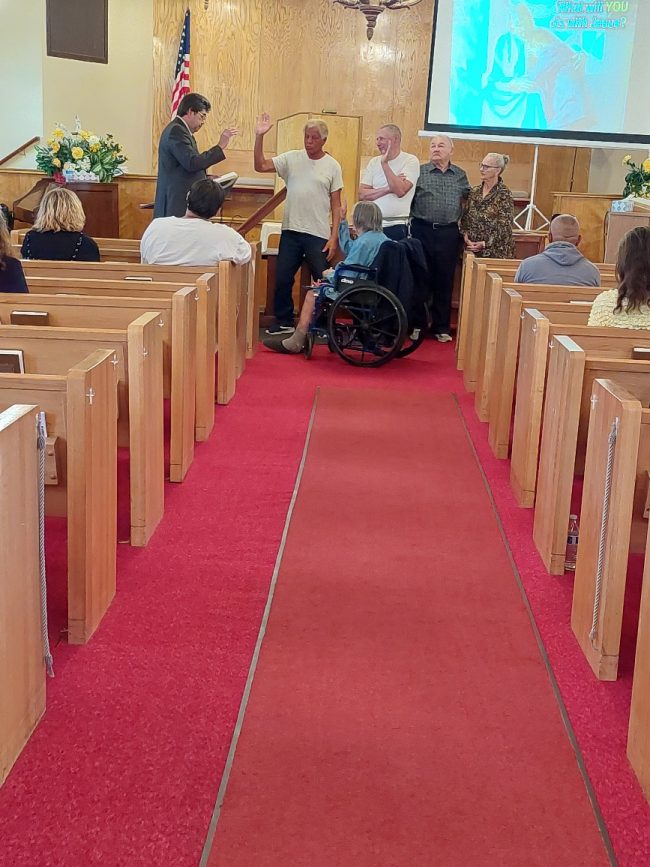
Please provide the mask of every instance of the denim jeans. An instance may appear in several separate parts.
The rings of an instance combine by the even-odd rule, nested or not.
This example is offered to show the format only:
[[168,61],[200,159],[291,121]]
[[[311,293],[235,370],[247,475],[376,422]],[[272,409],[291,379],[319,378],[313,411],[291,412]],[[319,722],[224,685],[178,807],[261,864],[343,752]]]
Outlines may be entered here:
[[294,308],[292,294],[294,278],[303,261],[307,261],[313,279],[321,279],[324,269],[329,268],[325,253],[321,252],[328,240],[309,234],[284,229],[281,233],[276,269],[276,283],[274,299],[274,314],[278,325],[292,325],[294,318]]

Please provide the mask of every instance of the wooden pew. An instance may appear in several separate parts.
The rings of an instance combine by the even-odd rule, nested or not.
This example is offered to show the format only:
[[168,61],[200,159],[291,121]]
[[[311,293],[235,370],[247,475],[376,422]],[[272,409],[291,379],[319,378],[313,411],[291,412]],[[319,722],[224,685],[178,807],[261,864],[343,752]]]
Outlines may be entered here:
[[[221,262],[214,273],[199,267],[98,263],[57,262],[30,260],[23,263],[29,286],[31,277],[39,276],[99,280],[127,280],[130,284],[146,282],[163,282],[187,285],[191,282],[195,283],[198,295],[197,324],[197,346],[211,345],[218,348],[229,361],[217,365],[216,385],[217,403],[227,403],[234,396],[238,374],[245,364],[245,356],[233,366],[232,359],[240,356],[246,345],[246,338],[241,339],[241,329],[248,331],[246,316],[249,304],[241,293],[248,290],[250,281],[238,279],[240,275],[237,269],[242,268],[248,273],[251,265],[237,266],[230,262]],[[206,383],[199,368],[197,372],[197,428],[206,439],[214,425],[214,401],[215,387],[214,372]],[[198,395],[200,391],[202,396],[211,395],[210,410],[205,415],[205,400]]]
[[[45,413],[49,454],[46,458],[45,514],[67,516],[68,585],[68,642],[76,644],[85,643],[97,628],[115,593],[117,512],[117,376],[112,349],[101,349],[93,352],[60,375],[18,374],[0,374],[0,410],[17,403],[37,405]],[[17,485],[12,491],[12,497],[27,489]],[[15,461],[16,467],[21,468],[21,462]]]
[[[502,303],[506,300],[503,295],[503,278],[494,272],[487,272],[484,301],[483,320],[479,334],[476,339],[480,341],[476,362],[475,409],[480,420],[485,421],[489,420],[491,390],[493,381],[493,373],[496,363],[499,324],[502,318],[501,313]],[[589,287],[571,287],[549,286],[545,289],[543,284],[522,284],[521,290],[518,284],[507,283],[508,288],[514,288],[527,297],[533,297],[550,301],[591,301],[602,291]],[[603,275],[603,281],[608,279]]]
[[0,632],[2,647],[0,654],[0,694],[2,698],[2,711],[0,715],[0,787],[4,781],[45,710],[45,671],[41,627],[39,547],[38,472],[36,437],[36,406],[18,404],[0,412],[0,537],[2,541],[2,555],[0,563]]
[[[518,362],[521,324],[524,310],[535,308],[555,322],[570,324],[586,324],[592,301],[601,290],[585,287],[560,287],[537,284],[505,284],[502,288],[495,334],[489,333],[492,361],[486,364],[487,379],[482,382],[477,392],[484,395],[486,389],[489,393],[486,412],[489,423],[488,443],[497,458],[507,458],[509,450],[516,375]],[[500,276],[490,274],[490,279],[500,281]]]
[[510,482],[518,503],[523,507],[531,507],[535,501],[535,495],[544,403],[546,374],[549,362],[549,344],[554,345],[556,335],[565,335],[574,339],[584,348],[601,356],[631,358],[633,346],[647,346],[648,332],[615,328],[595,328],[584,325],[570,325],[552,322],[537,310],[528,309],[523,312],[512,443]]
[[[650,534],[646,543],[644,570],[639,615],[636,651],[628,733],[627,755],[647,799],[650,800]],[[644,409],[642,419],[644,432],[648,429],[647,415],[648,411]]]
[[[645,551],[648,526],[648,474],[650,470],[650,410],[643,408],[650,397],[649,373],[625,374],[625,387],[619,379],[594,379],[591,395],[581,514],[579,547],[574,586],[571,624],[578,642],[598,679],[615,680],[617,675],[624,599],[629,552],[640,553]],[[602,543],[602,572],[598,579],[598,569],[608,464],[610,462],[609,491]]]
[[43,326],[0,326],[0,349],[22,349],[26,372],[42,375],[62,375],[96,349],[111,349],[118,378],[118,445],[130,447],[131,545],[145,546],[162,517],[164,494],[162,344],[158,313],[147,313],[132,321],[126,329],[80,329]]
[[196,367],[196,294],[193,287],[176,288],[174,284],[170,284],[175,291],[163,294],[152,302],[151,298],[138,299],[130,297],[106,296],[85,297],[42,294],[0,294],[0,324],[10,325],[12,311],[42,311],[48,314],[48,325],[62,328],[127,329],[131,322],[149,311],[159,313],[158,324],[161,330],[162,343],[164,396],[170,398],[171,417],[170,432],[170,481],[181,482],[193,460],[194,445]]
[[[140,240],[136,239],[102,238],[96,236],[94,239],[99,247],[101,262],[140,263]],[[21,249],[24,237],[28,229],[16,229],[11,232],[12,255],[21,259]]]
[[613,379],[620,387],[638,390],[648,383],[646,394],[650,397],[650,362],[631,359],[634,346],[650,347],[650,333],[615,328],[605,329],[583,327],[583,331],[590,334],[579,334],[576,327],[571,338],[560,334],[554,337],[550,354],[544,407],[533,533],[533,539],[546,567],[551,574],[562,574],[564,570],[566,539],[575,471],[581,473],[584,467],[590,400],[595,378]]
[[[484,266],[479,265],[477,269],[476,302],[472,311],[471,326],[469,337],[471,345],[468,366],[464,373],[464,381],[470,391],[478,390],[477,411],[484,410],[485,395],[481,393],[487,348],[494,339],[494,335],[499,317],[499,308],[501,300],[501,291],[500,280],[517,289],[522,286],[543,284],[514,284],[514,272],[505,277],[505,269],[500,269],[498,273],[493,270],[486,270]],[[593,294],[589,297],[594,297],[606,288],[612,288],[617,284],[613,272],[602,271],[601,276],[602,287],[587,287]],[[563,287],[567,299],[580,297],[579,293],[571,294],[573,289],[579,289],[585,287]],[[484,415],[481,420],[486,420],[488,416]],[[488,353],[488,362],[491,357]]]

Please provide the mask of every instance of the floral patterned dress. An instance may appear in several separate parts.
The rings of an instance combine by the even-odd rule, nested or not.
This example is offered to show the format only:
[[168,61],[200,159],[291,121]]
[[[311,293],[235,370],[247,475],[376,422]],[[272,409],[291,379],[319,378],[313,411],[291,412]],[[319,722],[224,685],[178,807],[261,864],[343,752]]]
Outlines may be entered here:
[[465,211],[460,222],[461,233],[466,233],[471,241],[484,241],[487,247],[476,255],[481,257],[498,258],[514,258],[515,252],[513,233],[514,203],[510,191],[500,177],[497,183],[487,196],[483,198],[482,183],[471,189]]

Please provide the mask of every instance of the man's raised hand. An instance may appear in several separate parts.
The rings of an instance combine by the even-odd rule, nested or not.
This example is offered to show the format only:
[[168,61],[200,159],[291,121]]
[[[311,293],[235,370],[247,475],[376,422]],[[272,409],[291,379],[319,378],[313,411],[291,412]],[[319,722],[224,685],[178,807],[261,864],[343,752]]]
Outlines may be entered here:
[[227,147],[230,141],[234,136],[238,134],[239,130],[233,127],[231,128],[227,128],[222,131],[218,144],[223,150]]
[[255,134],[263,136],[272,128],[273,124],[268,113],[264,112],[256,118],[255,129]]

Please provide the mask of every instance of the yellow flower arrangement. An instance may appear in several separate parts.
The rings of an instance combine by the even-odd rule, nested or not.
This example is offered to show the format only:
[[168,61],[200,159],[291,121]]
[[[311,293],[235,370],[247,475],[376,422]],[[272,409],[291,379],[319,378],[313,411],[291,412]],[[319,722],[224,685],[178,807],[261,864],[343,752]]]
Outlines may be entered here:
[[107,182],[123,172],[121,165],[127,161],[119,143],[114,140],[111,134],[100,137],[88,130],[82,129],[78,119],[75,131],[71,132],[59,123],[47,141],[47,146],[36,147],[36,164],[43,172],[62,181],[61,174],[68,170],[93,175],[101,182]]
[[641,197],[650,198],[650,158],[645,159],[640,165],[636,165],[629,154],[623,160],[623,165],[628,167],[628,171],[625,177],[625,187],[623,193],[623,197],[631,195]]

